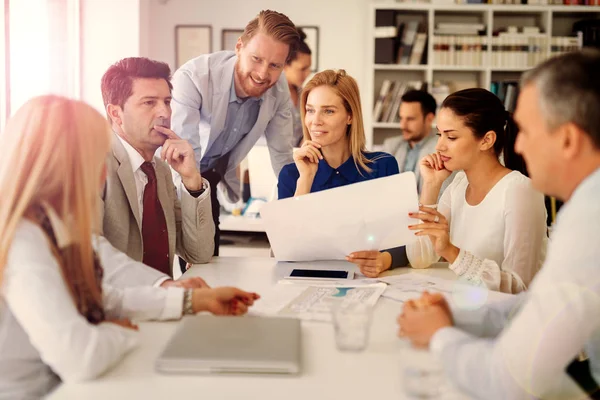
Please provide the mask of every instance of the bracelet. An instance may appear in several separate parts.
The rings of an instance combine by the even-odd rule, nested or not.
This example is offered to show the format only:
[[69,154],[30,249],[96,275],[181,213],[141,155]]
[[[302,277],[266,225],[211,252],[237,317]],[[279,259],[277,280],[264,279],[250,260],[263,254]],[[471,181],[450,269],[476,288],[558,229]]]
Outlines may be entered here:
[[184,290],[183,301],[183,312],[181,312],[185,315],[195,314],[193,307],[192,301],[193,289],[186,289]]
[[425,205],[421,203],[419,203],[419,207],[425,207],[435,209],[437,210],[438,206],[438,204]]

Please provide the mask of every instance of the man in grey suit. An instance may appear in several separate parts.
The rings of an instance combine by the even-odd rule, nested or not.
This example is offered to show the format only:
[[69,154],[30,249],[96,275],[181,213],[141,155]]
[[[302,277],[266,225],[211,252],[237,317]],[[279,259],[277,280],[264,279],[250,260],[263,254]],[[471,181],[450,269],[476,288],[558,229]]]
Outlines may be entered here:
[[212,213],[215,224],[215,255],[218,255],[219,241],[219,203],[217,199],[217,184],[221,184],[228,198],[234,202],[240,198],[240,182],[235,170],[263,133],[269,148],[272,166],[277,176],[284,165],[292,162],[292,104],[287,83],[282,72],[287,60],[294,52],[299,40],[299,35],[294,25],[285,15],[265,9],[249,23],[236,44],[235,51],[224,51],[200,56],[187,62],[173,76],[173,129],[191,144],[194,150],[199,169],[211,186]]
[[416,90],[409,90],[402,96],[399,110],[401,134],[400,136],[389,138],[384,141],[383,147],[383,151],[394,155],[397,160],[399,166],[400,172],[414,171],[417,179],[417,186],[419,193],[422,185],[422,181],[420,176],[419,161],[428,154],[435,152],[435,147],[437,143],[437,137],[432,131],[432,124],[435,118],[437,104],[433,96],[424,91]]
[[[135,260],[151,266],[166,276],[173,277],[172,268],[175,251],[189,263],[205,263],[212,257],[214,226],[212,219],[210,200],[210,186],[197,169],[193,150],[188,142],[178,137],[169,127],[171,115],[171,95],[170,70],[167,64],[143,58],[126,58],[116,63],[107,70],[102,79],[102,93],[105,106],[114,134],[112,149],[107,162],[107,181],[102,200],[103,210],[103,234],[113,246]],[[178,173],[182,181],[179,189],[174,186],[169,165]],[[162,146],[160,158],[155,157],[156,150]]]

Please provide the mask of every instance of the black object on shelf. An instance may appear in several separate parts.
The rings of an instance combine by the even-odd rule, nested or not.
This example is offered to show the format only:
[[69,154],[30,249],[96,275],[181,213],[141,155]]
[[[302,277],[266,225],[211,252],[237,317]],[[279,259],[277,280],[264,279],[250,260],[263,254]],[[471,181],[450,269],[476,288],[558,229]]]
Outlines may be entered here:
[[392,64],[396,62],[395,58],[396,44],[395,38],[376,38],[375,41],[375,64]]
[[573,32],[581,32],[583,37],[583,47],[593,47],[600,48],[600,19],[589,19],[587,20],[582,20],[578,21],[573,24]]
[[378,27],[391,26],[395,26],[396,24],[396,11],[394,10],[377,10],[376,13],[376,17],[375,26]]

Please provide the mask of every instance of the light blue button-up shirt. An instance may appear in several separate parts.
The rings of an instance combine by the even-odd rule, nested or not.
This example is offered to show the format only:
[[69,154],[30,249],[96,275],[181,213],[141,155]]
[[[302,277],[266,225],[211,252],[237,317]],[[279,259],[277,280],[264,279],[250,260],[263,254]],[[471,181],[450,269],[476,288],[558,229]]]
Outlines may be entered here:
[[201,172],[205,172],[215,167],[217,160],[229,153],[250,131],[256,123],[261,105],[262,98],[249,97],[242,99],[237,96],[235,89],[235,79],[233,79],[231,85],[230,94],[223,134],[218,136],[214,143],[208,148],[200,164]]
[[422,140],[417,143],[411,148],[409,142],[406,142],[407,150],[405,161],[403,168],[400,172],[405,172],[409,171],[416,172],[417,164],[419,160],[419,156],[421,149],[426,141]]

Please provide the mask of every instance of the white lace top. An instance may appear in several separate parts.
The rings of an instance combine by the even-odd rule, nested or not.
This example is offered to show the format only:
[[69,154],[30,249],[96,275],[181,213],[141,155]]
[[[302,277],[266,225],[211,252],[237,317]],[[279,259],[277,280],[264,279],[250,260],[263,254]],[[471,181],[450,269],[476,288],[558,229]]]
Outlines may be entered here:
[[[468,181],[464,172],[459,172],[440,198],[438,209],[450,222],[450,241],[460,249],[460,254],[450,268],[465,280],[477,285],[486,286],[492,290],[510,293],[517,293],[525,290],[541,266],[545,258],[547,242],[546,212],[543,195],[532,187],[529,179],[517,171],[513,171],[501,179],[478,205],[472,206],[466,202],[465,197]],[[439,260],[428,237],[420,237],[417,242],[407,247],[407,257],[414,268],[425,268]]]

